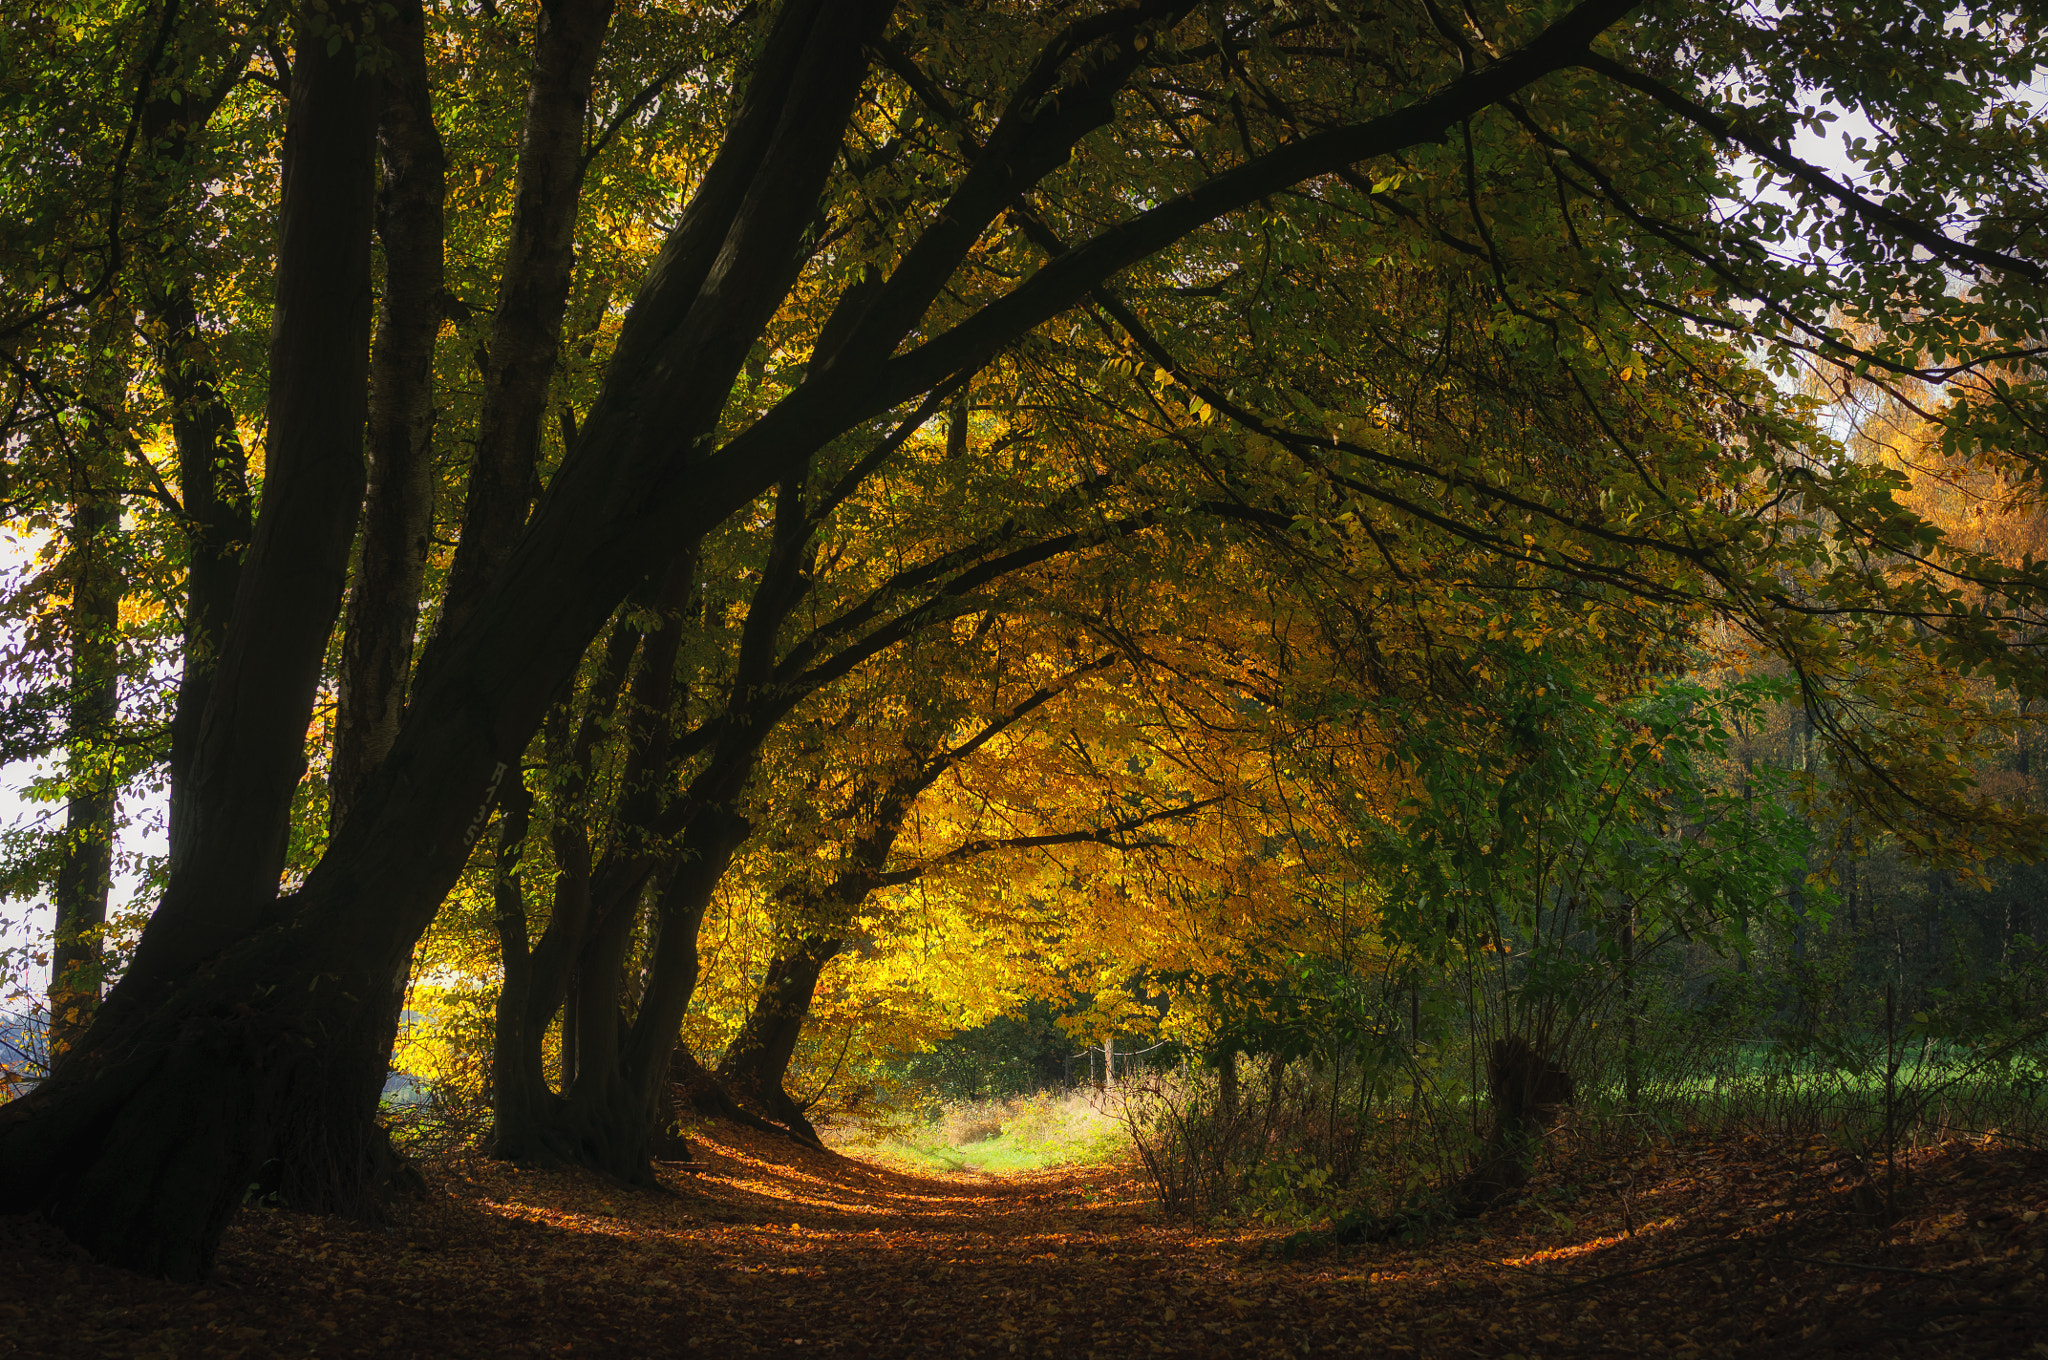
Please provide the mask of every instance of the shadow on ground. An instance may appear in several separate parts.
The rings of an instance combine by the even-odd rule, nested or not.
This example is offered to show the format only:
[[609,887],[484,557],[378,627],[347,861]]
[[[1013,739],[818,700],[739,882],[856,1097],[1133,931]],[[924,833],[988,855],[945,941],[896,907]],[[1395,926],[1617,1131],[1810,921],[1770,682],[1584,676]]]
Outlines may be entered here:
[[1870,1194],[1822,1149],[1726,1139],[1601,1158],[1562,1157],[1521,1202],[1438,1239],[1279,1256],[1280,1229],[1195,1230],[1160,1222],[1128,1168],[1096,1167],[1024,1175],[924,1178],[723,1125],[702,1138],[697,1168],[664,1167],[665,1194],[621,1190],[589,1177],[458,1159],[433,1168],[431,1197],[401,1206],[382,1229],[261,1208],[247,1211],[230,1232],[216,1276],[204,1287],[175,1286],[96,1266],[34,1219],[0,1219],[0,1356],[840,1356],[1657,1355],[2048,1357],[2042,1263],[2048,1239],[2042,1156],[1961,1141],[1908,1158],[1896,1222],[1870,1213]]

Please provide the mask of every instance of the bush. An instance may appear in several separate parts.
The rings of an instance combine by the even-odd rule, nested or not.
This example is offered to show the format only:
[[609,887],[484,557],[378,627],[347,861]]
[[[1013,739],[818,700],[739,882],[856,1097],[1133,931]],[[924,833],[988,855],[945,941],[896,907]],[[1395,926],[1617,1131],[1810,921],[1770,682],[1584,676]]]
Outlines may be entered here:
[[1462,1116],[1447,1119],[1432,1101],[1390,1102],[1383,1082],[1364,1069],[1267,1061],[1246,1074],[1233,1101],[1216,1073],[1166,1074],[1122,1088],[1127,1133],[1165,1213],[1189,1219],[1246,1218],[1288,1227],[1363,1212],[1387,1212],[1425,1196],[1447,1171],[1461,1168],[1473,1142]]

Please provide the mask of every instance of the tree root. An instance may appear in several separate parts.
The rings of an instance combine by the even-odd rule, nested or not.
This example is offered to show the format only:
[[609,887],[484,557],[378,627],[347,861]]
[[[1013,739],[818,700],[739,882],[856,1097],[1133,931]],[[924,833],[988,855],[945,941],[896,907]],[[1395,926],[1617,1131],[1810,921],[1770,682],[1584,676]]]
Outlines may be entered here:
[[671,1059],[669,1070],[672,1097],[678,1114],[686,1109],[708,1117],[724,1119],[758,1131],[782,1135],[808,1147],[823,1151],[823,1146],[815,1131],[798,1111],[795,1126],[778,1122],[745,1108],[732,1092],[679,1045]]

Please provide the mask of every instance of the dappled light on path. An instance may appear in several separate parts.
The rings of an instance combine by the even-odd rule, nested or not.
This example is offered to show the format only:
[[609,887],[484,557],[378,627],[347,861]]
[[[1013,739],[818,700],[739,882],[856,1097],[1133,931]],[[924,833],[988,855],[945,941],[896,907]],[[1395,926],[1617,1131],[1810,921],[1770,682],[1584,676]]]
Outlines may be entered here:
[[0,1355],[352,1356],[667,1355],[1027,1356],[1238,1355],[2023,1355],[2042,1335],[2041,1268],[2048,1229],[2036,1155],[1961,1142],[1909,1159],[1901,1219],[1887,1231],[1855,1208],[1856,1192],[1823,1148],[1725,1140],[1551,1167],[1519,1203],[1419,1242],[1345,1248],[1271,1227],[1190,1229],[1160,1221],[1134,1171],[1115,1165],[1011,1175],[920,1176],[721,1126],[699,1140],[695,1167],[663,1166],[664,1193],[629,1190],[589,1177],[466,1159],[436,1166],[428,1200],[401,1205],[385,1229],[257,1207],[230,1231],[215,1278],[201,1289],[162,1284],[91,1264],[31,1219],[0,1220]]

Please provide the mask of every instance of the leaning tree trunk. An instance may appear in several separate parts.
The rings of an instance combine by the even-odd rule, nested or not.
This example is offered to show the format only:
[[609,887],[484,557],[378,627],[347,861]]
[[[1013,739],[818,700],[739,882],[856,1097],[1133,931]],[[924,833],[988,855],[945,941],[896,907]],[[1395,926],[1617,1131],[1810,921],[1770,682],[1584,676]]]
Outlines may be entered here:
[[[183,807],[175,822],[165,894],[110,1005],[145,1006],[178,985],[204,959],[263,926],[275,903],[289,835],[293,795],[306,766],[306,735],[342,593],[361,500],[371,302],[371,233],[374,214],[376,79],[360,70],[356,52],[321,35],[302,37],[296,59],[286,137],[267,407],[267,459],[262,502],[183,786],[172,795]],[[348,6],[332,17],[359,24],[365,15]]]
[[424,16],[417,0],[410,0],[387,30],[392,52],[381,79],[378,139],[381,174],[375,225],[385,265],[370,366],[366,434],[368,489],[345,619],[329,780],[330,822],[339,827],[368,774],[388,753],[400,728],[433,526],[434,351],[444,313],[444,154],[433,116],[424,49]]
[[[345,620],[335,732],[329,771],[330,824],[343,824],[369,773],[389,752],[401,723],[432,524],[433,353],[443,313],[443,153],[433,119],[425,62],[424,14],[416,0],[401,6],[383,31],[392,51],[379,80],[378,140],[381,177],[375,222],[386,265],[369,371],[367,409],[368,493]],[[393,1152],[377,1114],[399,1025],[411,963],[409,951],[386,981],[381,1002],[383,1021],[363,1035],[364,1051],[351,1065],[359,1083],[319,1117],[318,1136],[291,1138],[263,1180],[291,1205],[311,1211],[362,1212],[370,1191],[408,1170]],[[294,1164],[295,1153],[311,1156],[309,1164]]]
[[787,1071],[808,1016],[822,970],[843,946],[840,940],[809,933],[776,952],[758,998],[714,1072],[717,1079],[737,1097],[754,1102],[772,1118],[813,1143],[819,1141],[805,1109],[788,1095],[785,1085]]
[[[392,938],[361,937],[296,963],[305,996],[267,996],[231,967],[207,967],[273,915],[293,791],[303,767],[305,730],[341,588],[359,493],[369,314],[374,89],[351,48],[330,52],[325,34],[299,42],[286,140],[271,366],[268,475],[264,504],[188,769],[166,895],[123,980],[52,1078],[0,1124],[5,1201],[42,1205],[73,1238],[106,1259],[185,1277],[204,1271],[220,1230],[264,1161],[310,1138],[329,1138],[329,1117],[363,1088],[358,1077],[366,1012],[380,1015],[391,968],[368,980],[351,965],[366,949],[381,957],[402,952]],[[298,992],[281,960],[264,958],[271,988]],[[359,1114],[333,1135],[346,1144],[364,1121]]]
[[[358,1094],[372,1077],[362,1063],[383,1023],[382,989],[405,949],[388,930],[370,937],[347,912],[319,911],[311,901],[287,905],[288,919],[200,969],[142,1024],[119,1024],[108,1006],[69,1061],[30,1094],[0,1108],[0,1201],[16,1212],[37,1207],[68,1236],[107,1262],[177,1279],[197,1279],[209,1269],[221,1231],[273,1158],[294,1171],[286,1193],[342,1206],[362,1190],[358,1169],[374,1163],[380,1149],[353,1141],[364,1124]],[[336,1184],[314,1184],[316,1168],[330,1168]]]
[[[151,231],[150,253],[160,275],[147,285],[147,313],[154,334],[155,358],[175,444],[177,492],[186,559],[182,669],[170,726],[169,836],[175,844],[188,840],[190,776],[212,683],[239,583],[241,558],[253,535],[252,502],[236,412],[226,399],[215,359],[200,323],[193,280],[178,273],[189,264],[190,241]],[[195,203],[174,203],[163,196],[181,178],[215,111],[241,80],[243,68],[221,70],[207,89],[194,83],[199,70],[189,67],[153,85],[140,117],[141,137],[158,152],[146,213],[193,227]]]
[[468,619],[489,582],[503,565],[527,518],[538,457],[542,420],[557,361],[563,319],[573,277],[580,187],[586,170],[587,109],[594,75],[614,9],[613,0],[560,0],[539,9],[531,83],[522,125],[513,212],[497,307],[484,363],[482,402],[459,543],[451,568],[439,626],[452,631]]

